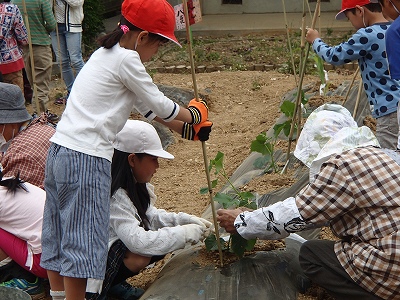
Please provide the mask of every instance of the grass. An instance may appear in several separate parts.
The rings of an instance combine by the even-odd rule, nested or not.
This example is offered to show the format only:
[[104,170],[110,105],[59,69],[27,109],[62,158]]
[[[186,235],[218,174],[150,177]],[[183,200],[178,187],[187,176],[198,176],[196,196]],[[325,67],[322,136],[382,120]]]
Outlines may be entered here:
[[[196,66],[225,65],[225,69],[234,71],[241,70],[249,70],[253,65],[259,64],[279,66],[282,72],[292,73],[291,66],[291,54],[294,58],[297,67],[300,61],[301,50],[300,45],[300,31],[290,33],[293,54],[289,53],[289,49],[286,34],[268,36],[256,34],[242,36],[206,37],[196,37],[193,41],[192,49]],[[176,47],[174,44],[170,43],[159,49],[159,51],[147,65],[148,69],[154,69],[158,67],[163,67],[181,65],[190,65],[186,40],[181,40],[182,48]],[[348,39],[352,32],[334,34],[333,30],[329,30],[324,39],[329,45],[335,45]],[[310,58],[310,66],[313,64],[314,60]],[[310,67],[308,72],[313,72],[313,68]]]

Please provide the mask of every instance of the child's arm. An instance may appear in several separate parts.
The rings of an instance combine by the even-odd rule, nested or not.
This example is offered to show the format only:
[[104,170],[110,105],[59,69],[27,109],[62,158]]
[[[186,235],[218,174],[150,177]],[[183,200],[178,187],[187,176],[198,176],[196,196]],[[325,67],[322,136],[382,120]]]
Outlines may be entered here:
[[315,30],[310,29],[308,32],[310,32],[309,37],[305,36],[307,41],[312,41],[312,47],[315,53],[320,57],[326,62],[333,65],[339,66],[361,58],[366,56],[373,51],[374,44],[377,44],[376,37],[378,33],[369,27],[359,29],[348,41],[340,43],[339,45],[334,46],[330,46],[323,41],[320,37],[315,37]]
[[319,32],[317,30],[309,28],[310,29],[307,29],[306,37],[306,41],[311,44],[313,43],[315,39],[320,38]]
[[195,140],[205,141],[209,139],[209,135],[211,131],[211,128],[213,124],[211,121],[206,121],[199,124],[194,125],[178,120],[174,120],[170,122],[166,122],[157,116],[154,120],[174,131],[180,134],[184,138],[190,140]]

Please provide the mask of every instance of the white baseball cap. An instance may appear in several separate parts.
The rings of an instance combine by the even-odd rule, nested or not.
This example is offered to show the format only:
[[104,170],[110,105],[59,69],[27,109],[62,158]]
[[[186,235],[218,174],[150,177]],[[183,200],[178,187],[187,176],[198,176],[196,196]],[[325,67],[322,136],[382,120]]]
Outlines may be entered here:
[[113,143],[114,148],[121,151],[128,153],[144,153],[158,157],[169,159],[173,159],[175,157],[173,155],[163,149],[158,133],[152,125],[146,122],[138,120],[128,120],[121,131],[117,133],[115,140]]

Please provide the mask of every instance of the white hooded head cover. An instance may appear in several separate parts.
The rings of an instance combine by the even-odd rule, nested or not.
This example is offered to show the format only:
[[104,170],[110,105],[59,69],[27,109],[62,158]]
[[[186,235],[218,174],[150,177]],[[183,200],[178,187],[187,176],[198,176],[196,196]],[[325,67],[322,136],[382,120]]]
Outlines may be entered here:
[[367,126],[358,127],[355,121],[348,110],[342,106],[337,104],[324,104],[312,112],[308,118],[299,137],[294,154],[297,158],[310,168],[310,183],[319,171],[322,164],[329,159],[332,155],[341,153],[345,151],[360,147],[373,146],[380,146],[373,132]]

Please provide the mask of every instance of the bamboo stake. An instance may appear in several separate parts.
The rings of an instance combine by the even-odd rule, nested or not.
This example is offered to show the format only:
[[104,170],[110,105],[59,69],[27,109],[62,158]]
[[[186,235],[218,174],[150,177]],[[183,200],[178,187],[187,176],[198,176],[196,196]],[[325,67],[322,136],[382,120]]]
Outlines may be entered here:
[[297,87],[297,76],[296,69],[295,65],[293,52],[291,43],[289,31],[288,26],[287,15],[285,5],[285,0],[282,0],[283,9],[284,15],[285,24],[287,39],[288,40],[289,52],[291,56],[291,60],[293,72],[295,80],[296,85]]
[[[299,109],[301,102],[302,89],[302,85],[304,77],[306,64],[310,48],[310,44],[308,42],[307,45],[306,53],[303,60],[301,65],[300,76],[300,81],[298,87],[297,96],[295,104],[294,116],[296,115],[297,109]],[[286,156],[288,162],[290,155],[291,141],[293,136],[294,128],[294,123],[295,123],[292,119],[291,126],[288,141],[287,155]],[[318,14],[321,0],[317,0],[316,7],[315,9],[311,28],[315,28],[315,26],[317,19]],[[282,171],[286,172],[286,168]]]
[[[56,30],[55,28],[57,40],[57,47],[58,61],[60,73],[60,79],[63,84],[64,82],[62,68],[62,60],[61,51],[60,46],[61,48],[59,35],[58,22],[56,25]],[[55,12],[56,0],[53,0],[53,10],[55,16]],[[64,100],[64,105],[66,104]]]
[[355,79],[357,76],[359,72],[359,66],[358,66],[356,71],[353,77],[350,85],[347,91],[344,101],[342,102],[342,106],[344,106],[344,105],[348,99],[349,94],[354,83]]
[[353,118],[355,119],[359,104],[361,96],[361,92],[363,88],[363,82],[360,78],[359,84],[357,97],[353,113]]
[[30,60],[31,64],[32,82],[33,87],[34,99],[36,106],[36,110],[38,110],[38,114],[40,112],[40,108],[39,103],[37,92],[36,78],[34,62],[33,51],[33,47],[31,37],[29,22],[29,18],[27,12],[26,4],[25,0],[22,0],[24,16],[24,22],[27,29],[28,36],[29,52]]
[[[210,177],[208,160],[207,155],[207,151],[205,141],[202,141],[202,148],[206,175],[209,193],[209,200],[211,205],[214,225],[217,243],[219,254],[221,268],[223,266],[222,247],[220,241],[215,205],[213,198],[212,191],[212,186]],[[184,9],[185,21],[187,40],[188,47],[191,66],[191,71],[193,83],[194,92],[197,102],[199,99],[195,73],[194,57],[192,47],[192,35],[191,33],[188,13],[187,0],[182,0]]]

